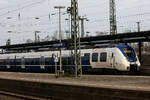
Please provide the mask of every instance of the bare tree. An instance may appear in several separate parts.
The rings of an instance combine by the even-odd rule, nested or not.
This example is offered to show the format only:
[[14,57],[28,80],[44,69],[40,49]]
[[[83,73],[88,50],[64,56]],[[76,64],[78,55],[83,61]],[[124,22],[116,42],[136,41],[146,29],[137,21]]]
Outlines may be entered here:
[[66,35],[66,39],[70,39],[70,31],[68,30],[65,31]]
[[51,39],[52,38],[48,35],[43,39],[40,41],[50,41]]
[[96,36],[107,35],[109,33],[107,32],[96,31],[95,34],[96,32]]
[[28,40],[27,38],[26,43],[33,43],[33,40],[29,39]]
[[55,31],[52,36],[52,38],[51,36],[52,40],[58,40],[58,31]]
[[9,38],[6,42],[7,47],[9,45],[11,45],[11,40]]

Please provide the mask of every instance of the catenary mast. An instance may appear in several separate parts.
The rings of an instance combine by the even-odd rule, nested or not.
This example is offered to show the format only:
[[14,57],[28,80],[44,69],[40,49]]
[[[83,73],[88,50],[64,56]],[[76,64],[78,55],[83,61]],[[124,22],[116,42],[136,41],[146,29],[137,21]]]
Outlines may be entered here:
[[81,56],[80,47],[80,36],[79,27],[79,23],[78,8],[78,0],[71,0],[71,37],[73,45],[74,54],[75,66],[75,72],[76,78],[77,76],[82,74],[81,62],[81,58],[80,54]]
[[117,33],[117,27],[116,14],[116,9],[115,0],[110,0],[110,35],[116,35]]

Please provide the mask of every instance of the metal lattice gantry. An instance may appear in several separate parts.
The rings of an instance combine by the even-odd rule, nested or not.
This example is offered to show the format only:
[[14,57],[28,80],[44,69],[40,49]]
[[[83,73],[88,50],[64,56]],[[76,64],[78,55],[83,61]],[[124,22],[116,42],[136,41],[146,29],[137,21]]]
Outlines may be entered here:
[[75,66],[75,72],[76,78],[77,76],[82,74],[81,62],[81,58],[80,54],[81,56],[80,45],[80,36],[79,27],[79,23],[78,8],[78,0],[71,0],[71,36],[72,42],[74,46],[73,45],[74,52]]
[[116,35],[117,33],[117,27],[116,14],[116,9],[115,0],[110,0],[110,35]]

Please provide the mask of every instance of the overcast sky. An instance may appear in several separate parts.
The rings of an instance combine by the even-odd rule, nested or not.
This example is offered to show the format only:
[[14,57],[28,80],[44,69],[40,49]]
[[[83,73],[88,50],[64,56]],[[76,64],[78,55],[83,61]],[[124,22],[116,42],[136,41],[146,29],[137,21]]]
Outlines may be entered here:
[[[40,31],[39,35],[41,39],[47,36],[47,35],[52,36],[58,29],[58,10],[54,9],[54,6],[60,5],[68,7],[70,6],[70,0],[0,0],[0,45],[5,45],[6,40],[11,37],[12,44],[21,43],[25,42],[28,38],[34,40],[34,31]],[[136,22],[140,21],[141,23],[141,30],[150,30],[150,0],[116,0],[117,15],[117,19],[118,33],[122,33],[130,30],[132,31],[136,31],[137,27]],[[87,17],[90,20],[87,22],[85,22],[85,31],[87,31],[91,33],[88,35],[92,35],[94,36],[96,31],[105,32],[109,32],[109,0],[79,0],[79,15]],[[67,21],[64,20],[69,17],[68,16],[67,14],[63,14],[64,13],[66,12],[66,8],[62,10],[62,31],[64,32],[69,29],[69,25]],[[49,14],[54,14],[55,12],[55,15],[51,16],[49,20]],[[20,19],[19,21],[18,15],[20,12]],[[12,31],[9,34],[8,31]],[[40,19],[35,19],[38,17]]]

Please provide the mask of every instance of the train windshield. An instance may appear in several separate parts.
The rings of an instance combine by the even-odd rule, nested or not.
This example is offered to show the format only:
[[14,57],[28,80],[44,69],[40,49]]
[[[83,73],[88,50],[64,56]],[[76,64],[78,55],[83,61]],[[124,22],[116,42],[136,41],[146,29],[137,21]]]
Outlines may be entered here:
[[128,58],[135,58],[136,55],[135,54],[134,50],[131,48],[127,47],[123,47],[122,49],[125,54]]

